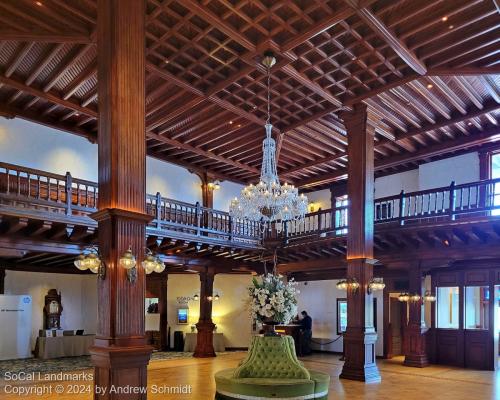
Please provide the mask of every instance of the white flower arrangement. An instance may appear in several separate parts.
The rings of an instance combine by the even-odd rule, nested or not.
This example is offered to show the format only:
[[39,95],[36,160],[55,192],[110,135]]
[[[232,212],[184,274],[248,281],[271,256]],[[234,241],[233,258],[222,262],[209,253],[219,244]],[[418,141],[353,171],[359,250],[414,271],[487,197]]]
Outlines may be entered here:
[[297,283],[292,279],[287,282],[283,282],[283,276],[269,273],[260,277],[260,279],[253,278],[253,285],[248,288],[249,292],[249,302],[248,306],[253,319],[261,322],[272,321],[281,324],[286,324],[290,322],[297,313],[297,302],[296,295],[300,292],[296,289]]

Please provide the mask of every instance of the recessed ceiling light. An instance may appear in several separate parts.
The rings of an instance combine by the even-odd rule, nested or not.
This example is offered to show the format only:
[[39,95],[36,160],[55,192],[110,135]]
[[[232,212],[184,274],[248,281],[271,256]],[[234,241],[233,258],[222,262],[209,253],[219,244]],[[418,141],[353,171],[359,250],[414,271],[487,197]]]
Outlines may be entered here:
[[238,124],[237,127],[240,128],[241,126],[241,124]]
[[450,25],[449,28],[450,30],[454,28],[454,25]]
[[42,2],[38,1],[37,1],[34,3],[38,6],[42,6],[43,5]]
[[229,120],[229,124],[233,124],[233,123],[232,119],[230,122]]
[[78,116],[79,116],[79,113],[77,112],[73,115]]
[[433,88],[433,84],[429,84],[431,83],[427,84],[427,88],[429,89],[432,89]]
[[472,126],[473,125],[472,122],[469,121],[467,124],[468,126]]
[[164,63],[169,64],[169,60],[167,58],[166,60],[165,58]]
[[445,22],[449,19],[447,18],[449,17],[446,16],[442,17],[441,21],[442,20],[444,22]]

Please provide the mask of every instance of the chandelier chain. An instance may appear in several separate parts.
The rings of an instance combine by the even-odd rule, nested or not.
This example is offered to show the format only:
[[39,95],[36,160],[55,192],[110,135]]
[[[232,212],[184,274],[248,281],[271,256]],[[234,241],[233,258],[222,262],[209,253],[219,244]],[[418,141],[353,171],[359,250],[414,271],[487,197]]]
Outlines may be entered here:
[[270,91],[270,86],[271,78],[270,67],[267,67],[267,118],[266,123],[269,124],[271,123],[271,110]]

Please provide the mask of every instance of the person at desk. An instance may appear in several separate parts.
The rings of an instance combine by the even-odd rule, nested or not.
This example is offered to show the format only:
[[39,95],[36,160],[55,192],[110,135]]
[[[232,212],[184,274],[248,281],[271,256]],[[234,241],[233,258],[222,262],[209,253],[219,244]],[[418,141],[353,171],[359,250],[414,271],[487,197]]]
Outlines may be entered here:
[[301,350],[302,355],[310,355],[312,352],[310,344],[312,337],[312,319],[305,310],[301,312],[302,317],[299,321],[301,331],[302,335],[301,345],[302,351]]

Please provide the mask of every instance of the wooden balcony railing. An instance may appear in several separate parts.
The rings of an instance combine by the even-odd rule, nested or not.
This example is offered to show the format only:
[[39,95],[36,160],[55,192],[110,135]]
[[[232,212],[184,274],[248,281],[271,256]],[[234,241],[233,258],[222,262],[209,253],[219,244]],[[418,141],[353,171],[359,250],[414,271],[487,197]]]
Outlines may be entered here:
[[[73,178],[69,172],[64,175],[55,174],[5,163],[0,163],[0,204],[68,215],[86,215],[97,211],[98,201],[98,185],[94,182]],[[246,221],[234,221],[229,214],[225,212],[203,207],[198,203],[192,204],[166,198],[159,193],[146,196],[146,212],[154,218],[148,227],[152,229],[177,231],[198,236],[204,236],[228,241],[248,243],[257,243],[261,237],[259,224]]]
[[[457,185],[452,182],[450,186],[406,193],[402,191],[399,195],[380,198],[375,201],[374,217],[376,225],[389,224],[408,224],[478,216],[500,215],[500,178]],[[0,204],[71,215],[87,215],[97,210],[98,198],[98,185],[94,182],[73,178],[70,174],[60,175],[4,163],[0,163]],[[198,236],[206,236],[223,240],[247,243],[259,243],[263,236],[260,224],[244,220],[233,220],[228,212],[203,207],[198,203],[192,204],[166,198],[159,193],[146,196],[146,212],[154,218],[149,225],[149,229],[177,231]],[[344,205],[333,209],[323,210],[308,214],[303,222],[289,221],[275,224],[271,230],[273,239],[298,239],[311,236],[345,236],[348,228],[348,206]]]
[[[408,193],[402,192],[398,195],[381,198],[376,200],[374,210],[374,221],[377,226],[387,223],[396,223],[400,225],[445,220],[453,220],[466,217],[500,215],[500,179],[492,179],[457,185],[453,182],[449,186]],[[307,214],[304,222],[290,221],[281,225],[277,231],[279,236],[286,240],[315,236],[329,235],[340,236],[347,234],[348,224],[348,206],[342,206],[334,209],[322,210],[313,213]]]

